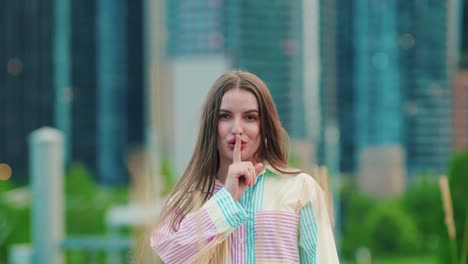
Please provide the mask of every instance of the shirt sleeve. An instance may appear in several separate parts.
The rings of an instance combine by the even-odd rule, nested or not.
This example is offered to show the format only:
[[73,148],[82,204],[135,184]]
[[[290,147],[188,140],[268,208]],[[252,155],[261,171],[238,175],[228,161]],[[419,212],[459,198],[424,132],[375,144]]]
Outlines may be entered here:
[[299,250],[301,263],[323,263],[332,264],[339,263],[336,247],[326,203],[324,192],[316,182],[315,182],[310,175],[310,180],[306,180],[304,187],[309,199],[305,200],[305,205],[301,208],[300,213],[299,242]]
[[222,188],[214,195],[198,210],[187,214],[181,222],[178,231],[172,231],[169,221],[165,221],[153,230],[150,240],[152,247],[165,263],[184,263],[191,262],[213,251],[215,247],[226,239],[233,231],[239,227],[246,221],[248,216],[243,208],[231,195],[226,189]]

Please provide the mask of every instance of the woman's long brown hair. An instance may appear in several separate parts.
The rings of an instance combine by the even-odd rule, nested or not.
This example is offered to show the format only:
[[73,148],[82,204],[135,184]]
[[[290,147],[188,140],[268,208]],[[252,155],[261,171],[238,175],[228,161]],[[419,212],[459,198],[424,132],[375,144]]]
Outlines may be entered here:
[[263,81],[253,74],[245,71],[235,70],[225,73],[216,80],[209,92],[203,108],[199,133],[195,149],[188,166],[178,181],[164,207],[160,221],[163,222],[169,218],[171,226],[174,231],[178,229],[180,223],[185,215],[194,209],[194,196],[196,192],[202,194],[202,203],[204,203],[211,197],[220,163],[217,146],[218,114],[222,98],[226,91],[236,88],[246,90],[254,94],[257,100],[259,108],[261,141],[257,154],[257,160],[263,160],[279,172],[287,174],[294,174],[298,172],[285,171],[288,167],[287,163],[288,151],[288,136],[281,124],[272,96]]

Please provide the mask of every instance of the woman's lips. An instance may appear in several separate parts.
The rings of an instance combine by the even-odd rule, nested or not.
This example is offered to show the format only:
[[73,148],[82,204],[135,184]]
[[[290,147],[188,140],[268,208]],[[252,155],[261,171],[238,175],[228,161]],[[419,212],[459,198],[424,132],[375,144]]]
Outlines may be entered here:
[[[236,137],[233,138],[227,142],[228,144],[229,149],[232,151],[234,150],[235,145],[236,141]],[[248,142],[242,139],[240,140],[241,144],[241,149],[242,151],[245,147],[247,143]]]
[[[229,148],[232,152],[234,150],[235,144],[236,143],[228,143]],[[242,151],[245,147],[247,143],[241,143],[241,149]]]

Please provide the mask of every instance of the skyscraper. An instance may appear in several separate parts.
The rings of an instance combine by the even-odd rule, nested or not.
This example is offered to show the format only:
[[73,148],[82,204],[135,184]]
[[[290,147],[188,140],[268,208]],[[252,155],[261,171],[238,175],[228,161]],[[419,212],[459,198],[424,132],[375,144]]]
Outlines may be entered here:
[[281,118],[285,127],[294,135],[300,136],[304,134],[304,116],[303,105],[300,101],[302,94],[302,76],[298,70],[301,64],[301,1],[268,1],[264,0],[254,1],[167,1],[167,20],[169,32],[167,43],[167,51],[169,56],[177,57],[199,55],[223,54],[228,56],[231,62],[231,67],[245,69],[259,75],[268,85],[277,103]]
[[340,132],[340,171],[346,173],[352,173],[356,168],[357,163],[355,134],[359,132],[355,124],[355,119],[354,115],[356,107],[356,93],[354,84],[355,78],[353,70],[356,56],[355,52],[354,33],[354,5],[352,1],[336,1],[336,11],[337,15],[336,28],[336,78],[337,114],[338,124]]
[[226,1],[226,50],[232,59],[233,67],[248,70],[260,76],[265,82],[269,88],[277,105],[279,114],[283,124],[292,137],[305,137],[304,105],[303,98],[301,46],[302,40],[302,6],[301,1],[271,1],[267,0],[249,1]]
[[[360,154],[364,147],[400,146],[398,162],[404,167],[409,175],[419,174],[424,171],[436,173],[442,173],[447,167],[447,161],[450,156],[452,143],[451,106],[451,77],[454,73],[453,62],[456,58],[457,22],[459,15],[456,11],[458,1],[440,2],[409,2],[361,1],[353,3],[338,1],[323,1],[321,7],[323,19],[321,25],[326,32],[320,36],[325,40],[331,38],[327,34],[337,35],[333,45],[323,44],[321,52],[322,60],[322,89],[330,89],[330,74],[336,77],[336,109],[340,132],[341,172],[356,172],[360,165]],[[336,16],[335,27],[328,21],[332,21],[332,16]],[[325,106],[329,108],[331,99],[327,99]],[[335,54],[324,52],[328,49],[333,49]],[[333,68],[330,64],[336,64]]]
[[357,1],[355,5],[355,20],[354,28],[356,53],[354,66],[355,103],[356,107],[355,118],[357,132],[354,138],[359,156],[358,163],[358,183],[367,192],[377,195],[392,195],[400,193],[403,189],[405,172],[404,163],[403,134],[404,128],[403,122],[401,85],[399,75],[397,28],[398,14],[395,2],[375,1]]
[[[94,49],[96,57],[96,90],[93,97],[89,97],[88,101],[96,98],[96,130],[94,131],[96,139],[95,144],[97,166],[96,170],[98,179],[105,184],[116,184],[125,183],[128,179],[127,156],[132,147],[143,145],[144,139],[143,130],[144,126],[143,79],[142,67],[143,63],[143,40],[142,1],[134,1],[122,0],[116,1],[98,0],[95,11],[95,29],[96,39]],[[81,87],[87,89],[91,87]]]
[[0,162],[8,163],[12,168],[13,172],[12,179],[23,181],[28,180],[28,151],[27,138],[31,132],[43,126],[54,126],[54,105],[55,101],[53,63],[53,54],[54,14],[53,1],[45,1],[40,3],[25,1],[1,1],[0,16],[3,20],[0,24],[0,35],[2,39],[0,47]]
[[[226,1],[212,0],[196,1],[192,0],[166,1],[168,34],[166,51],[171,60],[174,89],[171,91],[174,110],[174,151],[178,153],[173,154],[178,174],[188,161],[194,139],[194,134],[188,134],[186,127],[194,127],[198,123],[184,119],[185,114],[199,108],[208,88],[217,76],[213,76],[215,72],[238,68],[252,72],[260,76],[269,88],[277,105],[281,121],[292,137],[305,137],[305,124],[302,77],[301,41],[302,19],[302,1],[248,1],[244,0],[238,1],[230,0]],[[193,99],[185,103],[180,95],[189,95]],[[198,116],[194,116],[194,120],[198,121]]]
[[73,120],[71,124],[73,133],[71,141],[72,147],[72,159],[84,163],[91,171],[96,172],[97,168],[97,136],[96,132],[98,119],[96,114],[97,110],[97,86],[96,81],[97,75],[96,62],[96,36],[95,32],[96,18],[96,11],[95,2],[91,0],[71,1],[71,8],[73,12],[71,19],[71,63],[72,71],[71,75],[72,87],[72,109],[71,119]]
[[179,0],[173,1],[166,1],[168,35],[166,47],[168,55],[174,57],[200,55],[219,54],[225,51],[224,35],[223,28],[225,17],[223,16],[225,7],[223,1],[213,0],[204,0],[200,1],[190,0],[183,1]]
[[[99,123],[106,127],[105,120],[100,119],[98,110],[103,100],[103,96],[98,96],[99,85],[98,81],[105,74],[98,68],[98,42],[96,37],[102,37],[102,31],[97,30],[97,7],[95,1],[82,1],[60,2],[60,9],[55,1],[35,2],[24,1],[16,2],[7,1],[1,4],[0,14],[4,22],[0,26],[0,32],[4,40],[0,46],[0,76],[0,161],[10,164],[13,169],[14,179],[27,180],[28,170],[28,155],[27,136],[33,131],[43,126],[51,126],[62,130],[71,129],[70,154],[69,161],[81,161],[101,180],[105,179],[109,183],[126,182],[126,153],[115,148],[108,149],[112,154],[105,157],[118,157],[104,165],[98,157],[100,152],[98,131]],[[143,64],[142,41],[141,1],[120,1],[125,16],[115,17],[125,24],[126,33],[124,39],[126,51],[121,53],[130,68],[120,72],[119,77],[125,76],[126,81],[119,86],[128,96],[118,98],[120,104],[116,111],[107,111],[107,118],[114,121],[113,126],[118,131],[114,134],[108,133],[101,138],[123,135],[118,141],[113,141],[113,145],[125,149],[132,145],[143,144],[143,90],[141,69]],[[101,166],[119,171],[100,174],[97,168]],[[114,56],[106,57],[108,65],[112,65]],[[58,13],[72,9],[71,16]],[[101,46],[107,45],[116,47],[115,43],[108,42]],[[113,95],[112,90],[115,86],[107,85]],[[114,102],[111,96],[104,98]],[[67,106],[63,107],[62,102],[66,102]],[[105,12],[113,12],[109,8]],[[119,163],[113,161],[120,159]]]
[[451,36],[448,29],[453,26],[449,22],[450,17],[448,17],[450,6],[448,1],[415,2],[411,1],[398,1],[398,38],[400,49],[400,66],[401,82],[404,99],[404,108],[405,124],[404,143],[407,155],[408,173],[412,175],[427,172],[434,174],[445,173],[453,147],[452,126],[452,80],[455,73],[449,62],[449,54],[452,48],[449,44]]
[[398,13],[396,6],[390,2],[378,1],[365,2],[361,1],[355,3],[356,20],[354,26],[356,54],[354,67],[356,96],[356,125],[360,132],[355,134],[355,140],[358,148],[377,145],[402,144],[403,119],[401,110],[402,100],[399,72],[397,30]]
[[[343,41],[342,34],[349,31],[351,24],[343,25],[344,20],[352,13],[345,14],[342,10],[349,10],[342,7],[342,3],[335,1],[320,1],[320,36],[319,40],[320,46],[319,50],[320,58],[320,91],[319,95],[321,120],[319,130],[320,138],[317,150],[318,161],[321,165],[325,165],[335,173],[343,169],[339,167],[341,162],[352,162],[354,154],[352,149],[343,149],[346,153],[346,160],[340,158],[341,147],[343,140],[355,140],[351,136],[353,135],[352,130],[347,130],[347,134],[341,135],[340,130],[342,120],[347,120],[354,122],[351,110],[348,112],[342,111],[341,100],[342,91],[349,91],[346,87],[354,87],[349,84],[343,86],[344,82],[351,79],[346,77],[352,76],[352,72],[350,72],[352,60],[344,60],[343,56],[350,51],[350,42]],[[345,113],[349,114],[348,119],[340,119],[339,113]],[[346,101],[342,108],[349,108],[349,101]],[[344,53],[338,53],[340,49]]]

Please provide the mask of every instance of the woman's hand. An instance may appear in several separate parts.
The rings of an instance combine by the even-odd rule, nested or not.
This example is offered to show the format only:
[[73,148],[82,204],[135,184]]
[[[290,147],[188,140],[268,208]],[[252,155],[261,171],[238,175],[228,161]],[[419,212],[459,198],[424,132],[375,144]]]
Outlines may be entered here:
[[234,199],[239,200],[246,188],[253,186],[256,182],[256,178],[258,173],[263,170],[263,164],[258,162],[255,166],[249,161],[241,161],[241,137],[238,135],[236,135],[236,140],[233,152],[233,163],[229,166],[227,175],[224,187],[230,192]]

